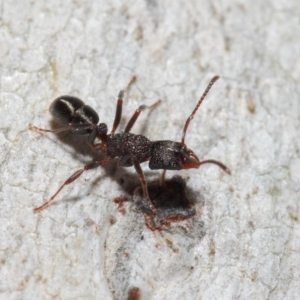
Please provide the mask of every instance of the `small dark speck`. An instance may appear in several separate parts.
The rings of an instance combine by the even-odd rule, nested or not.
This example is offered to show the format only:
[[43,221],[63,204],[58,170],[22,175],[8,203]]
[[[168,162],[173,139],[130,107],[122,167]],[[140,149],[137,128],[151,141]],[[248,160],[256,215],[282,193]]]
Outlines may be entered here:
[[250,113],[254,114],[256,110],[256,106],[254,102],[252,97],[250,96],[249,95],[246,99],[247,108]]
[[136,287],[134,287],[130,289],[128,293],[128,297],[127,300],[137,300],[141,299],[141,296],[140,289]]
[[115,217],[111,216],[109,220],[111,225],[114,225],[117,221]]

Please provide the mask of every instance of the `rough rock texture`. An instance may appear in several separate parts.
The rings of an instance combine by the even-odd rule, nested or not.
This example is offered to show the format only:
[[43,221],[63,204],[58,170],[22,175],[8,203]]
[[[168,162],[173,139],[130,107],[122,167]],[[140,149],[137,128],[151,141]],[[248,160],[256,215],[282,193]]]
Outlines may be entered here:
[[[300,78],[299,1],[248,1],[230,0],[214,2],[205,0],[167,1],[17,1],[4,0],[1,5],[0,48],[1,87],[0,94],[0,294],[3,299],[126,299],[130,291],[146,299],[298,299],[300,292],[299,272],[300,258],[299,192],[300,146]],[[131,201],[124,202],[122,212],[113,200],[118,197],[131,198],[139,183],[133,168],[117,168],[117,162],[108,163],[105,167],[87,172],[71,185],[65,188],[50,207],[36,215],[31,210],[50,197],[64,180],[96,156],[87,146],[82,136],[43,134],[28,130],[28,123],[51,129],[51,117],[48,110],[51,100],[61,95],[73,95],[82,99],[99,113],[100,121],[112,126],[118,94],[136,74],[138,79],[124,99],[124,107],[120,130],[124,129],[134,110],[142,104],[150,105],[162,98],[162,104],[150,113],[144,110],[132,132],[145,134],[150,140],[180,140],[184,123],[211,78],[216,73],[222,77],[214,86],[191,123],[186,138],[186,143],[200,158],[220,160],[232,170],[232,176],[228,175],[214,165],[205,165],[197,170],[167,172],[167,178],[180,173],[196,200],[196,217],[171,226],[169,230],[152,232],[145,226],[142,214],[134,209]],[[150,171],[144,162],[143,167],[149,183],[159,179],[159,171]]]

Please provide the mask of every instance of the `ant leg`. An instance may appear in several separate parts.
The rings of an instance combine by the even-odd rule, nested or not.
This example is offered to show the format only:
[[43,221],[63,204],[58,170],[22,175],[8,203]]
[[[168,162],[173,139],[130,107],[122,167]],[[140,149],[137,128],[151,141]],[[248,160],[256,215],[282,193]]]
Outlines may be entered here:
[[147,182],[146,182],[144,174],[138,161],[133,161],[133,163],[137,173],[138,173],[139,177],[143,190],[144,197],[145,197],[149,207],[153,214],[155,214],[156,210],[152,203],[148,193]]
[[125,129],[125,133],[131,132],[130,131],[138,118],[141,112],[142,111],[146,109],[150,109],[151,110],[157,107],[161,102],[160,98],[159,100],[150,106],[142,105],[137,109],[131,118],[127,125]]
[[118,126],[120,122],[122,113],[122,109],[123,101],[124,91],[121,90],[119,93],[118,98],[116,112],[114,121],[113,126],[111,133],[111,134],[115,134],[114,133]]
[[[119,93],[118,98],[116,112],[114,121],[113,126],[111,133],[112,134],[114,134],[120,122],[122,113],[122,109],[124,92],[122,89]],[[130,90],[132,85],[136,82],[137,78],[136,76],[133,76],[129,83],[128,84],[126,90],[126,91],[128,94]]]
[[65,181],[53,196],[47,201],[40,206],[33,209],[34,214],[35,213],[39,212],[48,206],[55,198],[64,187],[69,184],[76,180],[76,179],[82,175],[82,173],[88,170],[96,168],[102,165],[108,161],[109,159],[109,157],[107,157],[102,160],[98,162],[94,162],[90,164],[83,166],[85,167],[77,171]]
[[199,166],[203,164],[209,163],[218,165],[221,169],[222,169],[227,173],[230,175],[231,175],[231,173],[230,169],[220,162],[213,160],[206,160],[201,162],[200,162]]
[[126,88],[126,92],[128,95],[130,91],[132,86],[136,81],[137,80],[137,76],[135,74],[131,79]]
[[94,124],[70,124],[66,126],[55,129],[45,129],[35,126],[34,125],[30,123],[29,125],[29,129],[34,130],[40,132],[44,132],[59,133],[65,131],[71,131],[75,133],[84,130],[88,129],[92,129],[92,130],[96,128],[96,125]]
[[59,128],[51,130],[49,129],[45,129],[37,127],[30,123],[29,125],[29,129],[32,130],[34,130],[40,132],[46,132],[59,133],[61,132],[70,130],[69,126]]
[[98,149],[100,144],[94,144],[94,142],[97,136],[97,125],[93,124],[70,124],[66,126],[59,128],[51,130],[52,129],[45,129],[35,126],[30,123],[29,125],[29,129],[34,130],[38,132],[44,132],[59,133],[65,131],[71,131],[75,133],[77,133],[83,131],[83,132],[88,129],[92,129],[92,131],[89,135],[87,141],[88,143],[91,147],[92,148],[96,150]]
[[160,182],[160,186],[163,186],[165,182],[165,178],[166,172],[168,170],[164,169],[161,175]]

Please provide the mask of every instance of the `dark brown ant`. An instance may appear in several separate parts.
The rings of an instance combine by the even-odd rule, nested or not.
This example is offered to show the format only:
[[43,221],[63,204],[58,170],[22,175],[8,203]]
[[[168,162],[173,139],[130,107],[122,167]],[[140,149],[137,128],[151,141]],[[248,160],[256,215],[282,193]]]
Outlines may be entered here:
[[[107,125],[103,123],[98,124],[99,120],[98,114],[89,106],[84,104],[82,100],[72,96],[63,96],[59,97],[53,101],[50,107],[50,111],[54,118],[62,127],[52,130],[39,128],[30,124],[30,128],[37,131],[58,133],[64,131],[71,131],[76,134],[83,135],[88,135],[87,140],[91,147],[105,154],[103,159],[86,165],[81,169],[77,171],[65,181],[53,196],[41,206],[34,208],[34,214],[47,207],[64,187],[77,179],[85,171],[96,168],[103,165],[109,160],[115,158],[119,158],[119,166],[126,167],[133,166],[138,174],[142,187],[144,196],[150,209],[148,214],[149,218],[155,215],[156,210],[148,194],[147,183],[143,172],[139,163],[149,161],[149,169],[163,169],[162,178],[163,183],[166,170],[177,170],[194,168],[198,168],[202,165],[207,163],[216,164],[230,175],[230,171],[223,163],[213,160],[208,160],[200,161],[196,154],[185,145],[185,137],[188,126],[202,102],[213,85],[220,77],[215,75],[211,80],[204,93],[191,114],[187,119],[184,127],[181,142],[176,142],[167,140],[157,141],[151,141],[143,135],[137,135],[130,132],[141,112],[147,108],[151,109],[157,106],[160,102],[160,100],[151,106],[141,105],[135,112],[127,124],[124,132],[119,133],[115,133],[121,120],[124,91],[120,92],[118,97],[115,118],[111,132],[107,134],[108,130]],[[96,139],[100,140],[100,143],[95,143]]]

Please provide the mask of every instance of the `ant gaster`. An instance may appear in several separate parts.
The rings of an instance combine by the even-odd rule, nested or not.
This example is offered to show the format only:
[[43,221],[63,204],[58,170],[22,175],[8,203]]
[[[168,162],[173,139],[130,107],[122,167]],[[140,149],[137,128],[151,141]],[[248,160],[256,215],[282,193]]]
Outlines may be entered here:
[[[84,104],[82,100],[72,96],[62,96],[54,100],[50,107],[50,111],[54,118],[62,127],[52,130],[39,128],[30,124],[30,128],[38,131],[58,133],[64,131],[71,131],[76,134],[83,135],[88,135],[87,140],[91,147],[106,154],[104,159],[86,165],[81,169],[77,171],[65,181],[53,196],[41,206],[34,208],[34,213],[38,212],[47,207],[64,187],[77,179],[85,171],[96,168],[103,165],[109,160],[115,158],[119,158],[119,166],[126,167],[133,166],[138,174],[142,187],[144,196],[150,209],[149,216],[155,215],[156,210],[150,199],[144,174],[139,163],[149,161],[149,169],[163,169],[162,182],[165,176],[166,170],[177,170],[194,168],[198,168],[202,165],[207,163],[216,164],[230,175],[230,171],[223,163],[213,160],[207,160],[201,161],[192,150],[188,149],[185,143],[185,136],[190,122],[212,86],[220,77],[215,75],[211,80],[205,91],[191,114],[186,120],[182,135],[181,142],[176,142],[168,140],[156,141],[150,141],[146,136],[129,133],[139,116],[142,110],[149,108],[151,109],[160,103],[160,100],[151,106],[141,105],[135,112],[129,121],[124,132],[116,133],[115,132],[121,120],[124,91],[121,91],[118,96],[115,118],[111,132],[108,134],[108,129],[105,123],[98,124],[99,120],[98,114],[89,106]],[[96,139],[100,140],[100,143],[95,143]]]

